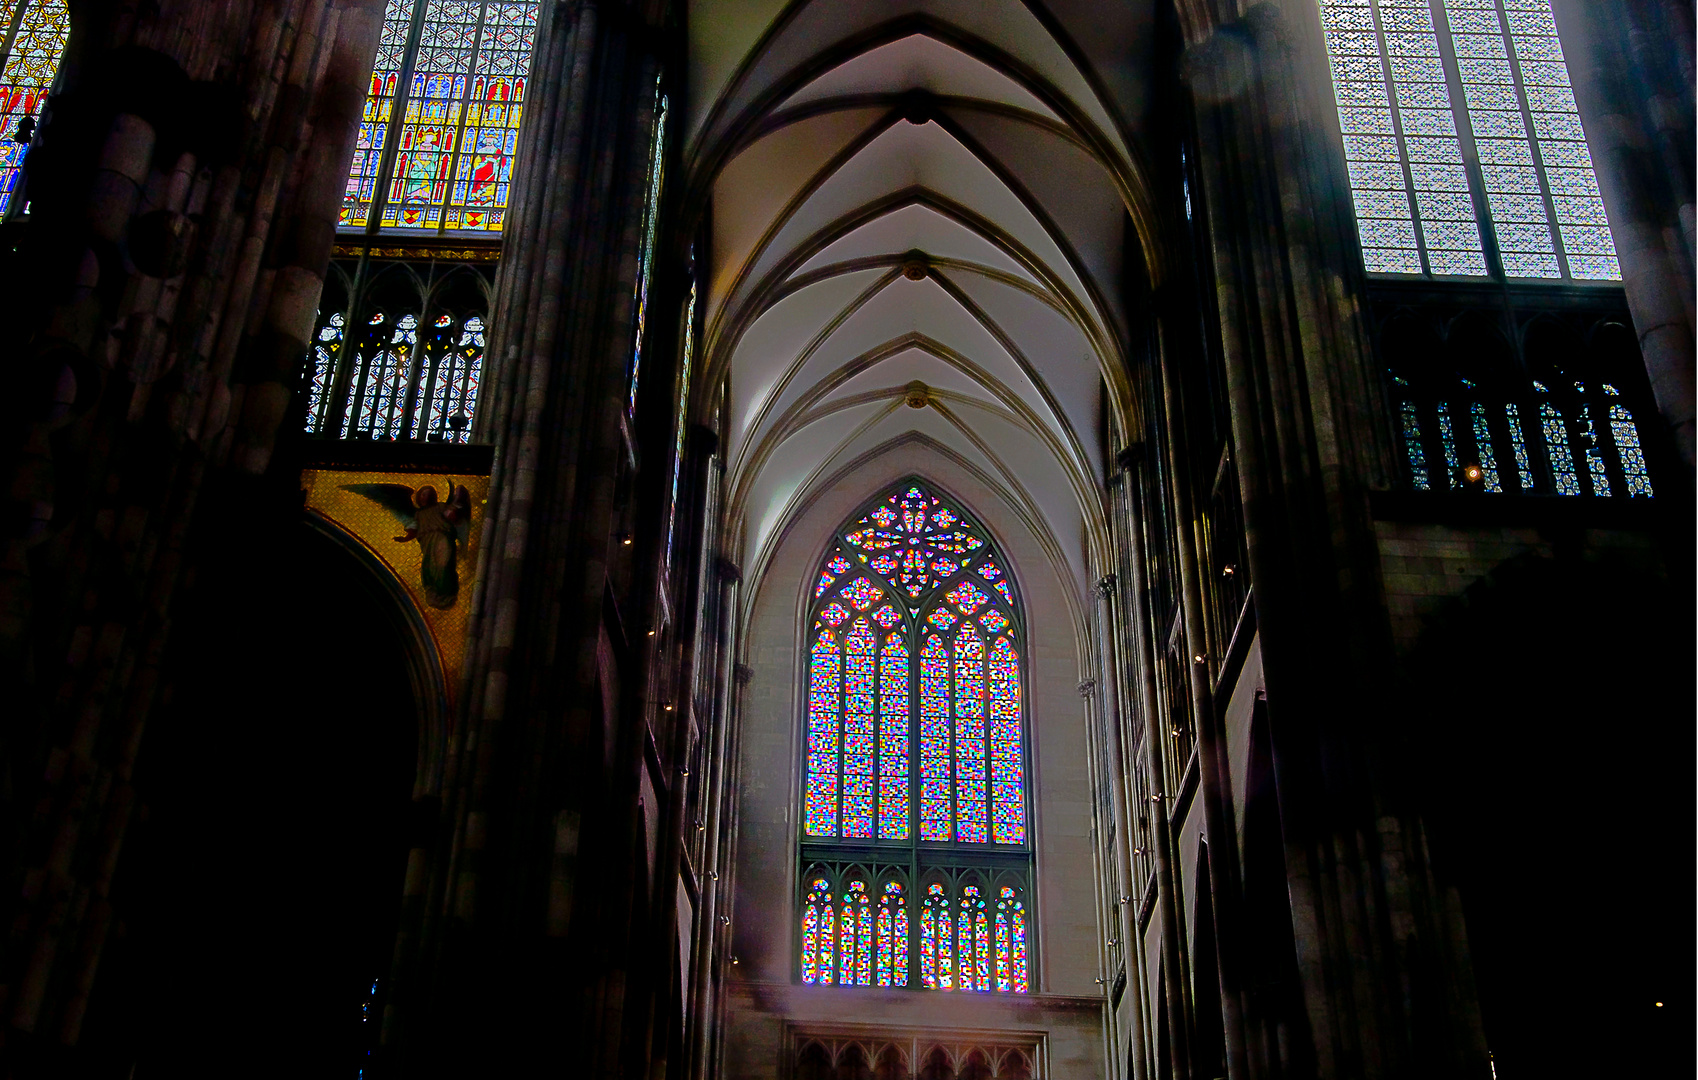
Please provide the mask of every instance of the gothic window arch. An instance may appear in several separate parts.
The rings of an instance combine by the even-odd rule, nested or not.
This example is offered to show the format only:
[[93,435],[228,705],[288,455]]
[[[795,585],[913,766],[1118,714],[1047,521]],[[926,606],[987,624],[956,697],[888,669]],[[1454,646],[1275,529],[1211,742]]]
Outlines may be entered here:
[[507,210],[516,161],[518,131],[523,110],[540,6],[539,0],[387,0],[380,40],[339,221],[342,228],[395,230],[426,234],[490,235],[501,232]]
[[[875,499],[838,531],[813,581],[806,646],[801,832],[800,979],[813,985],[873,985],[984,992],[1030,992],[1033,929],[1027,908],[1030,850],[1027,720],[1023,702],[1026,642],[1022,606],[1006,562],[983,526],[924,480],[910,477]],[[846,907],[877,914],[871,982],[843,979]],[[866,877],[855,859],[871,859],[905,869],[904,876]],[[881,981],[888,960],[892,980]],[[885,927],[895,935],[885,949]]]
[[21,177],[23,157],[57,75],[71,25],[66,0],[0,0],[0,216],[8,212]]
[[1365,265],[1368,272],[1442,277],[1619,282],[1621,272],[1549,0],[1318,0]]

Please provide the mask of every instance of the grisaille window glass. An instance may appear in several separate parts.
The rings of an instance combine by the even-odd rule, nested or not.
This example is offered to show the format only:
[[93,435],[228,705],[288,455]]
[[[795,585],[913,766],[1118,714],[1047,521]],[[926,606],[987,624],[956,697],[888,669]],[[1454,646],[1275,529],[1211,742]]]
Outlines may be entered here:
[[[909,480],[884,495],[839,532],[814,581],[806,661],[802,811],[801,981],[818,985],[870,985],[991,992],[1029,992],[1030,937],[1025,897],[1029,852],[1025,719],[1022,699],[1024,623],[1014,583],[984,528],[921,480]],[[872,861],[853,866],[841,861],[859,854]]]
[[379,45],[339,222],[343,228],[379,228],[475,235],[500,233],[509,202],[517,141],[540,5],[538,0],[387,0]]
[[[1472,277],[1489,275],[1488,252],[1494,253],[1505,277],[1520,279],[1620,280],[1620,270],[1549,0],[1319,0],[1365,265],[1370,272]],[[1479,168],[1471,177],[1466,157],[1471,148]]]

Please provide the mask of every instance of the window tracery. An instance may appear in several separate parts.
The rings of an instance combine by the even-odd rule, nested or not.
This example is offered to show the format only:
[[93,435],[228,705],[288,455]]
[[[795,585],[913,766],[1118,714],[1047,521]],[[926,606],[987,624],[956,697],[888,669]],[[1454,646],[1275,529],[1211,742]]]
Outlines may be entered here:
[[71,25],[66,0],[0,0],[0,216],[9,210],[22,173],[22,164],[30,138],[53,86],[68,38]]
[[[1030,928],[1024,905],[1025,872],[1029,864],[1022,649],[1024,628],[1013,582],[984,529],[920,480],[909,480],[884,494],[839,533],[814,580],[807,654],[801,839],[808,871],[802,914],[802,981],[827,985],[822,897],[848,895],[827,885],[836,858],[857,850],[908,858],[910,881],[937,864],[909,912],[906,883],[890,881],[878,895],[870,883],[854,896],[891,905],[890,926],[903,925],[902,945],[886,954],[880,937],[872,971],[881,972],[889,955],[895,986],[1029,993]],[[839,910],[836,945],[841,949],[845,930]],[[983,866],[957,875],[962,860]]]
[[1365,264],[1369,272],[1487,277],[1489,251],[1507,278],[1620,281],[1621,274],[1549,0],[1318,0]]

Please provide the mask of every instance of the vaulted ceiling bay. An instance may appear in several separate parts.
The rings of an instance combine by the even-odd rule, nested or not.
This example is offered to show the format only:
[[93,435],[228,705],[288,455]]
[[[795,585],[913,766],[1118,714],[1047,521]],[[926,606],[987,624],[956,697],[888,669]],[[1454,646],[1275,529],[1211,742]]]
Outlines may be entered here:
[[1150,261],[1132,272],[1159,280],[1161,247],[1136,137],[1146,111],[1138,74],[1150,64],[1151,14],[1145,4],[1022,4],[1014,0],[871,3],[702,1],[690,5],[690,98],[686,112],[687,225],[708,224],[702,299],[705,311],[699,410],[726,384],[720,443],[727,467],[729,534],[753,580],[758,580],[783,529],[818,492],[891,446],[916,441],[986,482],[1038,534],[1058,573],[1075,586],[1068,605],[1082,622],[1094,567],[1105,565],[1105,415],[1124,421],[1130,404],[1123,357],[1135,333],[1126,304],[1126,258]]

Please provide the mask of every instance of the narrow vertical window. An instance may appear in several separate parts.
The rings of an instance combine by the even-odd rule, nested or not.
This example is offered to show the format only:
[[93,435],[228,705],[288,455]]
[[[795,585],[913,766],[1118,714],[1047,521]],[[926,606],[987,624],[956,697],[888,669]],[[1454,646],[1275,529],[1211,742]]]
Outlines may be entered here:
[[683,465],[694,347],[694,327],[698,289],[696,281],[692,275],[684,316],[682,360],[676,402],[674,454],[670,493],[667,538],[665,548],[665,565],[670,568],[679,514],[678,500]]
[[346,333],[346,318],[341,312],[334,312],[318,329],[309,362],[309,381],[306,408],[305,431],[311,435],[323,432],[327,416],[335,364]]
[[989,992],[991,988],[991,954],[990,919],[985,900],[978,885],[970,884],[962,887],[957,924],[956,945],[959,962],[958,988],[963,991]]
[[833,981],[836,931],[835,907],[832,901],[831,882],[823,876],[810,878],[802,916],[802,944],[801,967],[803,981],[808,984],[831,985]]
[[[842,677],[841,653],[834,630],[828,627],[820,632],[813,646],[810,673],[810,699],[808,733],[808,763],[806,809],[806,833],[810,836],[828,837],[837,835],[837,814],[839,735]],[[829,623],[835,616],[838,625],[848,617],[839,604],[832,606],[822,618]]]
[[[1609,407],[1611,433],[1622,467],[1630,497],[1652,497],[1654,493],[1638,432],[1630,410],[1623,405],[1611,403]],[[1606,387],[1606,392],[1615,393],[1614,388]]]
[[921,972],[923,985],[927,988],[949,990],[954,986],[952,917],[948,898],[941,883],[933,882],[928,887],[922,913],[921,940]]
[[1492,440],[1485,406],[1476,402],[1469,405],[1473,432],[1485,489],[1494,493],[1502,493],[1503,489],[1492,448]]
[[928,634],[921,656],[920,694],[921,784],[921,839],[944,842],[951,839],[951,809],[953,801],[951,787],[949,713],[949,670],[948,655],[940,635]]
[[870,839],[874,833],[875,749],[875,676],[876,640],[866,617],[857,618],[845,642],[844,683],[842,834],[845,838]]
[[1582,491],[1569,441],[1564,418],[1556,408],[1549,404],[1541,404],[1539,409],[1542,428],[1548,450],[1552,473],[1558,493],[1564,495],[1581,495]]
[[985,651],[983,638],[969,624],[955,638],[955,680],[953,690],[955,714],[955,755],[957,796],[956,839],[966,843],[985,843],[987,839],[986,816],[986,754],[984,705]]
[[56,77],[69,35],[70,21],[66,0],[0,0],[0,69],[0,216],[9,210],[21,176],[24,155]]
[[865,881],[857,877],[848,883],[848,887],[842,896],[838,941],[839,967],[838,984],[845,986],[866,986],[871,984],[874,915]]
[[998,991],[1024,993],[1029,990],[1026,918],[1024,906],[1015,887],[1004,884],[999,890],[996,912],[996,964]]
[[1020,726],[1021,698],[1019,657],[1009,637],[998,637],[991,653],[989,667],[989,700],[991,719],[992,812],[994,841],[999,844],[1022,844],[1025,840],[1024,758]]
[[[897,631],[888,635],[883,646],[880,663],[880,706],[879,737],[880,741],[879,836],[881,840],[907,840],[909,836],[909,651],[901,633]],[[875,616],[892,627],[901,619],[892,606],[886,605]]]
[[908,984],[909,925],[905,894],[901,882],[888,881],[884,886],[877,917],[876,962],[876,984],[881,987],[904,987]]
[[668,97],[660,93],[660,77],[656,76],[656,114],[651,138],[637,274],[633,299],[635,325],[626,404],[628,414],[635,415],[648,313],[648,297],[653,268],[653,258],[660,211],[660,197],[664,174],[665,136],[669,107]]

